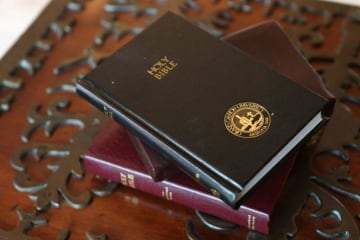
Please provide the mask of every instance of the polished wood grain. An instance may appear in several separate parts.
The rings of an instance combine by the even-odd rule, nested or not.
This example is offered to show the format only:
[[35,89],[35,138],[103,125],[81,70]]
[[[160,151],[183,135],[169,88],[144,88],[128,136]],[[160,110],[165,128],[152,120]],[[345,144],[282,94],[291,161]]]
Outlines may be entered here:
[[[18,90],[1,89],[0,96],[12,92],[15,96],[9,111],[0,113],[0,216],[0,229],[7,231],[18,228],[19,220],[16,212],[20,209],[26,212],[35,211],[35,202],[29,199],[29,193],[16,191],[13,182],[18,173],[10,164],[15,152],[25,144],[21,137],[29,125],[28,118],[30,112],[37,105],[41,105],[40,114],[46,115],[46,109],[49,104],[60,97],[66,97],[71,100],[71,106],[63,112],[89,114],[94,111],[90,105],[72,93],[63,93],[47,94],[46,89],[62,81],[70,79],[78,72],[87,72],[91,68],[85,64],[58,75],[53,75],[53,69],[65,62],[82,57],[83,50],[92,47],[94,36],[102,30],[100,19],[105,16],[104,4],[109,1],[101,0],[85,1],[85,10],[68,13],[62,20],[77,19],[72,32],[59,39],[54,33],[48,34],[46,38],[55,44],[50,52],[36,50],[31,53],[31,57],[46,56],[46,60],[41,68],[32,77],[24,70],[11,71],[19,59],[14,60],[12,56],[22,57],[30,53],[19,44],[2,59],[0,75],[6,71],[23,80],[23,87]],[[97,235],[106,234],[109,239],[187,239],[186,226],[191,221],[200,239],[246,239],[249,230],[241,228],[228,232],[216,232],[205,227],[198,219],[193,210],[126,187],[120,187],[112,194],[105,197],[94,197],[89,206],[81,209],[75,209],[70,206],[60,196],[60,207],[36,212],[40,217],[48,220],[47,224],[29,229],[28,236],[43,239],[55,239],[63,229],[69,229],[71,233],[70,239],[86,239],[86,231]],[[198,1],[202,7],[201,13],[190,9],[186,15],[193,20],[201,19],[219,10],[228,10],[234,16],[229,25],[221,31],[229,33],[261,21],[280,17],[285,12],[279,8],[270,16],[264,15],[264,5],[259,3],[251,3],[251,13],[236,12],[227,8],[228,1],[221,1],[215,5],[210,1]],[[319,227],[335,226],[336,221],[332,218],[324,220],[315,220],[308,216],[316,207],[315,202],[309,198],[308,200],[298,199],[299,202],[304,202],[304,207],[296,219],[299,230],[295,239],[323,239],[314,231]],[[68,143],[73,135],[80,130],[75,126],[60,127],[52,137],[45,136],[44,131],[36,131],[29,141],[33,143]],[[46,180],[52,173],[46,166],[55,159],[50,156],[39,162],[30,155],[24,161],[28,174],[35,180]],[[103,185],[103,181],[90,174],[85,174],[84,179],[69,179],[70,191],[75,194]],[[336,31],[336,24],[342,24],[335,20],[335,28],[325,28],[321,30],[327,38],[326,44],[322,46],[324,53],[333,53],[335,47],[341,39],[340,33]],[[117,42],[113,37],[106,38],[105,45],[94,48],[106,55],[114,51],[134,37],[131,33]],[[320,171],[327,172],[331,167],[343,164],[338,158],[326,156],[317,158],[313,165]],[[360,210],[358,202],[332,192],[344,204],[354,217]],[[151,17],[144,16],[137,18],[128,13],[121,15],[120,20],[142,25]],[[357,173],[360,167],[359,162],[352,161],[350,165],[355,186],[359,187],[360,177]],[[357,105],[349,104],[357,119],[360,115]],[[355,96],[360,97],[359,90],[353,87],[347,90]],[[358,159],[360,153],[351,150],[350,154],[352,159]],[[310,21],[316,21],[320,16],[308,14]],[[289,29],[290,23],[282,21],[283,28]],[[28,39],[19,39],[25,43]]]

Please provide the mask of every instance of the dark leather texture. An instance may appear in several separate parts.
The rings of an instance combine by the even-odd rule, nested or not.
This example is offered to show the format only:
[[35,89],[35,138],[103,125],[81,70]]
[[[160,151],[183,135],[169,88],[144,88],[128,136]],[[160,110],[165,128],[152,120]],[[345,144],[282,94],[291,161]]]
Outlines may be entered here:
[[[211,36],[174,14],[168,13],[153,24],[85,77],[79,84],[87,85],[88,92],[96,94],[106,101],[111,103],[113,113],[118,115],[117,120],[183,170],[193,177],[197,176],[200,183],[219,193],[220,197],[230,205],[235,207],[241,195],[241,190],[257,172],[298,133],[307,123],[325,107],[328,102],[326,98],[320,96],[267,67],[257,60],[248,56],[237,48]],[[271,125],[268,131],[259,137],[248,139],[236,137],[228,132],[224,126],[224,115],[231,106],[243,102],[254,102],[266,107],[272,116]],[[148,74],[148,70],[165,55],[178,65],[162,79],[158,80]]]
[[[333,96],[324,86],[323,82],[319,76],[308,62],[290,41],[285,33],[276,21],[268,21],[241,30],[224,37],[223,40],[234,45],[252,57],[253,57],[292,80],[328,99],[333,103]],[[131,138],[149,174],[157,181],[162,180],[170,177],[177,173],[174,166],[167,161],[162,159],[159,155],[144,144],[136,137],[131,134]],[[330,115],[332,111],[332,104],[329,104],[329,110],[326,114]]]

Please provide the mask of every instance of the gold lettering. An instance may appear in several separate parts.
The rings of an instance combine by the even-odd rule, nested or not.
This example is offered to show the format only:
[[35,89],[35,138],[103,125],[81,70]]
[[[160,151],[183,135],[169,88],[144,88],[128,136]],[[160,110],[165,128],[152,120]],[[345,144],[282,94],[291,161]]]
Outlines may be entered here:
[[166,74],[170,71],[167,70],[167,66],[164,67],[166,68],[162,68],[161,71],[162,73]]
[[151,70],[147,70],[147,71],[150,75],[154,75],[154,72],[150,69]]
[[127,174],[127,175],[121,172],[120,175],[120,181],[122,185],[131,187],[132,188],[136,188],[135,181],[135,176],[131,174]]
[[255,229],[256,217],[254,216],[253,215],[252,222],[252,226],[251,226],[254,231]]
[[163,67],[168,71],[174,70],[172,69],[175,67],[172,66],[166,65],[168,66]]
[[173,199],[173,195],[171,191],[170,191],[168,187],[164,187],[166,188],[162,191],[162,196],[167,200],[172,201]]
[[136,189],[134,188],[136,188],[135,183],[135,179],[134,175],[130,174],[128,174],[128,183],[129,187]]
[[120,173],[120,180],[122,185],[127,186],[128,186],[127,177],[124,173]]
[[174,62],[171,60],[169,63],[170,66],[172,66],[172,68],[175,68],[178,64]]
[[164,74],[161,70],[158,72],[161,76],[165,76],[167,74]]
[[168,200],[172,201],[173,199],[173,194],[169,189],[168,194]]
[[156,74],[153,76],[159,80],[163,77],[159,74]]
[[160,60],[153,64],[147,71],[147,73],[159,80],[160,80],[172,71],[178,64],[172,60],[169,59],[168,56],[163,56]]
[[157,63],[153,65],[152,70],[154,71],[158,71],[166,64],[160,63],[162,62],[157,62]]
[[113,119],[113,114],[109,109],[108,110],[106,106],[103,106],[103,111],[105,115],[112,119]]
[[218,198],[220,197],[220,193],[216,190],[214,189],[212,189],[210,190],[213,195]]
[[200,177],[201,177],[199,173],[196,173],[195,176],[196,181],[200,181]]
[[168,61],[169,63],[169,58],[168,60],[167,56],[163,56],[165,57],[161,58],[161,61],[163,61],[167,63]]
[[157,62],[148,70],[147,71],[149,74],[153,75],[161,69],[165,64],[164,64],[159,61]]
[[255,230],[256,217],[251,215],[248,215],[248,228],[254,230]]

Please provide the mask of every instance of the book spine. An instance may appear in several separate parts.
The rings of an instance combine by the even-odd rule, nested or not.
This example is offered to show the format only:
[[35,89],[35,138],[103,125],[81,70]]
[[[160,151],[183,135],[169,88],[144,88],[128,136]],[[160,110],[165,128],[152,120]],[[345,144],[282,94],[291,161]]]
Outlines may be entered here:
[[97,91],[95,87],[88,83],[85,79],[80,79],[76,87],[77,93],[109,117],[122,125],[126,128],[133,134],[137,136],[149,146],[161,154],[166,159],[168,159],[173,162],[176,166],[195,180],[210,190],[213,195],[221,199],[233,208],[237,208],[241,194],[241,190],[228,182],[223,178],[199,165],[194,161],[189,161],[187,155],[186,157],[181,153],[175,150],[171,143],[166,143],[159,139],[156,133],[152,133],[148,131],[139,123],[129,115],[116,109],[113,104],[106,100],[105,96],[97,95]]
[[128,135],[133,144],[148,173],[150,174],[154,181],[161,181],[167,179],[168,179],[177,175],[181,172],[176,166],[164,160],[157,154],[153,152],[146,146],[136,137],[129,133]]
[[266,213],[255,210],[245,206],[241,206],[237,209],[233,209],[221,200],[210,194],[193,188],[184,187],[183,185],[179,185],[175,182],[168,180],[157,182],[153,181],[150,175],[127,168],[120,165],[108,164],[109,163],[104,164],[101,159],[89,156],[85,156],[84,163],[88,172],[122,184],[123,185],[163,198],[206,213],[234,223],[247,228],[253,230],[266,234],[269,232],[269,224],[270,216]]

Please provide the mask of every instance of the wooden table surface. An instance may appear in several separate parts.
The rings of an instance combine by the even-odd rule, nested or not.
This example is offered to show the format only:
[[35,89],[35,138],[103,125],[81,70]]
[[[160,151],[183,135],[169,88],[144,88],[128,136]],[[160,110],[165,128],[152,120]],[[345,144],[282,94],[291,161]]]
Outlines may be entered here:
[[[27,29],[31,24],[38,16],[41,12],[52,0],[34,0],[30,1],[26,0],[0,0],[0,34],[1,38],[0,43],[0,59],[10,48],[16,41]],[[326,2],[331,2],[345,4],[352,6],[360,6],[360,1],[356,0],[323,0]],[[317,1],[324,1],[322,0],[314,0]]]
[[[286,239],[286,235],[294,235],[294,239],[320,239],[346,236],[350,239],[359,239],[360,200],[359,147],[357,137],[359,128],[360,42],[360,8],[308,0],[234,1],[179,0],[159,1],[130,1],[134,6],[130,12],[114,13],[104,10],[104,5],[116,1],[98,0],[55,0],[49,5],[28,31],[4,57],[0,63],[0,196],[0,239],[106,239],[199,239]],[[81,156],[106,118],[74,93],[74,82],[79,75],[87,72],[103,59],[132,38],[134,34],[125,34],[118,39],[114,39],[114,34],[106,34],[100,23],[101,19],[113,21],[133,26],[143,26],[168,9],[179,11],[179,5],[185,6],[183,14],[196,23],[202,22],[207,29],[220,36],[268,19],[277,19],[288,33],[290,38],[319,72],[328,88],[338,99],[334,115],[316,148],[302,155],[296,164],[271,222],[271,232],[269,236],[264,236],[240,227],[229,232],[216,232],[205,227],[198,219],[193,210],[125,187],[120,187],[113,191],[114,184],[102,182],[84,171],[81,161]],[[99,46],[93,42],[96,37],[105,41]],[[153,15],[151,9],[158,9],[157,14]]]

